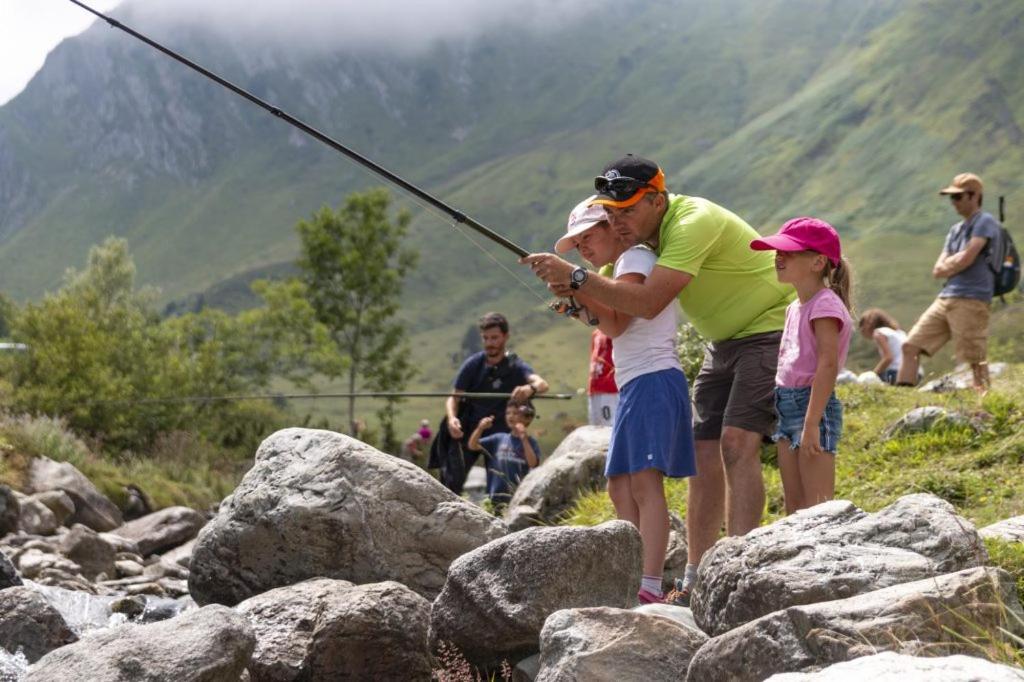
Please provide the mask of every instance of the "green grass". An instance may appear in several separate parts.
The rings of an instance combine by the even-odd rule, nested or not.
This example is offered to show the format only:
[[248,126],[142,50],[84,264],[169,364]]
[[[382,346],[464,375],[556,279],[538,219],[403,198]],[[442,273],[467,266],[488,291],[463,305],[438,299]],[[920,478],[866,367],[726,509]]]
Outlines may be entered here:
[[[866,511],[876,511],[906,494],[930,492],[952,503],[959,513],[980,527],[1024,513],[1024,500],[1019,489],[1024,469],[1024,391],[1021,387],[1022,369],[1014,366],[1005,376],[996,380],[992,391],[982,399],[969,391],[946,394],[928,394],[885,387],[841,386],[838,392],[844,406],[844,432],[837,459],[836,498],[849,500]],[[985,427],[979,434],[967,426],[942,425],[926,433],[909,435],[884,442],[880,435],[884,429],[911,409],[929,404],[985,416]],[[583,496],[565,517],[565,523],[591,525],[615,517],[606,493],[599,491]],[[776,520],[784,514],[781,484],[772,446],[762,449],[766,487],[765,523]],[[685,515],[685,481],[667,481],[666,491],[671,509]]]
[[126,485],[131,483],[143,490],[156,508],[181,505],[205,509],[217,504],[233,490],[252,461],[252,454],[216,449],[184,433],[167,434],[157,445],[155,450],[146,457],[128,455],[117,458],[103,456],[69,431],[61,421],[45,417],[5,416],[0,419],[0,481],[18,490],[25,490],[29,465],[34,457],[47,457],[59,462],[68,462],[77,468],[106,496],[122,507],[126,501]]

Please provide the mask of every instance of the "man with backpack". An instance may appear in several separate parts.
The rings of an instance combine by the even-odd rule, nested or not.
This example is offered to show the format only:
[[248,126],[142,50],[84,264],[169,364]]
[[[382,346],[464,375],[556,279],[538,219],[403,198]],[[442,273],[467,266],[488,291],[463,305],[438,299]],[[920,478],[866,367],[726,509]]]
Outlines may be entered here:
[[996,285],[1004,280],[1002,269],[1015,267],[1012,261],[1016,253],[1006,232],[991,214],[981,210],[983,199],[983,183],[974,173],[962,173],[938,193],[948,196],[954,209],[963,218],[950,228],[942,251],[933,268],[933,277],[947,281],[936,299],[916,322],[903,346],[903,360],[897,379],[897,385],[916,385],[920,353],[931,356],[952,338],[957,359],[971,366],[974,389],[982,393],[988,389],[987,343],[991,298],[1004,292]]
[[[510,432],[505,416],[508,401],[525,404],[536,395],[546,393],[549,384],[528,364],[505,348],[509,339],[509,324],[504,315],[490,311],[481,318],[478,325],[483,350],[470,356],[462,365],[453,383],[453,396],[446,400],[446,416],[431,447],[429,468],[441,468],[441,483],[457,494],[461,494],[469,470],[481,454],[468,448],[468,438],[485,417],[492,417],[492,422],[478,437]],[[509,398],[459,398],[462,393],[497,393],[508,394]]]

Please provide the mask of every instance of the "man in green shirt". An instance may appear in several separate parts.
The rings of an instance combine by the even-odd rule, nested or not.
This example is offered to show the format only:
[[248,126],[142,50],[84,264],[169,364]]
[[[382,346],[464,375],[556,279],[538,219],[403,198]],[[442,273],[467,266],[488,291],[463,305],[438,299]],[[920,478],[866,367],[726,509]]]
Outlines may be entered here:
[[716,541],[724,518],[728,535],[741,535],[759,526],[764,505],[764,487],[759,455],[762,437],[771,433],[775,418],[773,400],[774,379],[786,307],[793,298],[792,289],[777,282],[773,254],[748,248],[758,233],[738,216],[706,199],[667,194],[663,171],[652,161],[630,155],[608,165],[594,183],[599,197],[593,202],[604,205],[613,229],[633,244],[648,243],[659,256],[653,273],[640,284],[618,281],[578,268],[552,254],[532,254],[523,259],[557,296],[574,295],[583,305],[592,300],[633,316],[652,319],[676,296],[694,328],[711,342],[693,388],[697,475],[689,480],[687,523],[689,551],[687,571],[681,589],[686,600],[701,557]]

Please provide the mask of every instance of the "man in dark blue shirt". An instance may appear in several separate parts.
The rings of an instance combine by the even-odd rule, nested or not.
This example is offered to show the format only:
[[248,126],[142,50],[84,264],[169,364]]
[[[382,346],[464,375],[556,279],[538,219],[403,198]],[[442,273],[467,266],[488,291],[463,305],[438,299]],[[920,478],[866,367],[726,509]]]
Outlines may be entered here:
[[[473,399],[458,398],[459,394],[479,392],[509,394],[512,402],[523,403],[548,390],[548,383],[524,361],[506,350],[509,334],[508,321],[502,314],[492,312],[484,315],[478,322],[483,350],[467,358],[459,370],[453,385],[453,396],[446,400],[446,416],[448,432],[451,438],[462,443],[465,451],[465,473],[476,461],[479,453],[471,451],[466,440],[483,418],[490,416],[495,419],[481,435],[488,436],[494,433],[506,433],[510,430],[505,418],[507,398]],[[449,481],[446,485],[460,495],[464,481],[464,474],[461,481]]]
[[953,207],[962,219],[950,228],[942,251],[933,268],[933,277],[947,280],[937,298],[916,322],[903,346],[903,358],[897,379],[898,385],[914,385],[917,381],[920,354],[934,355],[948,340],[953,339],[957,360],[971,365],[974,388],[980,392],[987,390],[989,379],[986,359],[990,305],[994,289],[994,270],[988,256],[990,252],[1000,252],[991,245],[1002,237],[1000,225],[992,215],[981,210],[983,199],[983,187],[980,177],[971,173],[963,173],[956,176],[949,186],[940,190],[940,194],[949,196]]

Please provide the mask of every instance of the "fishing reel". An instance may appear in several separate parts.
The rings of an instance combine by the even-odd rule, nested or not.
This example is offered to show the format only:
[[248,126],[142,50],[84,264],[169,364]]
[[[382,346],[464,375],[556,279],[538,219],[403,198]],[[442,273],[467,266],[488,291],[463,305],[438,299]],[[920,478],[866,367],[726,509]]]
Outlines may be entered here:
[[598,319],[590,315],[589,310],[584,306],[579,305],[572,296],[565,299],[556,299],[549,304],[549,309],[558,314],[573,318],[580,319],[581,312],[586,315],[585,322],[590,326],[595,326],[600,323]]

